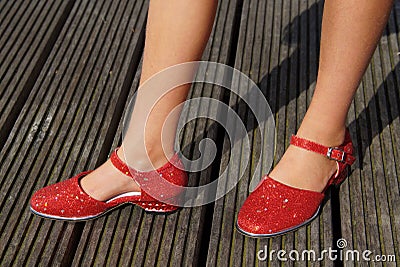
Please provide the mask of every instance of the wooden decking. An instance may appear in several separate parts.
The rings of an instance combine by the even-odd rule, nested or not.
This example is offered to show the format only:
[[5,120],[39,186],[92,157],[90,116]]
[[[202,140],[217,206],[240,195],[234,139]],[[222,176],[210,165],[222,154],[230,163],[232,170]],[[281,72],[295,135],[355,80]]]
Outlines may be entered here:
[[[396,2],[388,24],[349,112],[348,124],[357,149],[357,161],[349,178],[326,204],[320,217],[308,226],[288,235],[272,239],[253,239],[242,236],[234,228],[237,212],[246,197],[253,166],[241,166],[241,153],[231,153],[229,139],[223,128],[211,120],[199,119],[186,125],[180,139],[185,155],[190,158],[198,157],[197,145],[201,139],[210,138],[216,141],[219,156],[207,170],[189,174],[190,185],[205,184],[222,174],[230,161],[236,162],[227,171],[227,175],[236,175],[239,168],[245,168],[245,176],[235,188],[224,197],[206,206],[185,209],[167,216],[150,215],[132,206],[127,206],[97,220],[84,223],[66,223],[41,219],[29,213],[29,198],[34,191],[46,185],[66,179],[81,171],[94,168],[106,160],[109,154],[120,142],[124,110],[137,88],[144,42],[144,32],[148,2],[143,0],[100,1],[56,0],[52,1],[0,1],[0,266],[204,266],[215,266],[346,265],[396,266],[400,264],[400,95],[400,3]],[[234,0],[220,0],[213,32],[202,60],[219,62],[239,69],[257,83],[269,102],[276,121],[277,140],[275,155],[276,160],[282,156],[291,134],[296,131],[310,101],[316,80],[320,26],[323,2],[316,0],[250,1]],[[268,253],[273,250],[297,251],[335,249],[339,238],[347,240],[346,250],[371,250],[374,255],[394,255],[397,262],[376,262],[335,260],[287,262],[258,260],[257,254],[262,248]],[[234,95],[218,87],[207,84],[195,84],[190,92],[190,98],[201,96],[212,97],[230,105],[246,123],[253,158],[258,157],[263,149],[254,117],[244,103]],[[207,105],[196,108],[217,112]]]

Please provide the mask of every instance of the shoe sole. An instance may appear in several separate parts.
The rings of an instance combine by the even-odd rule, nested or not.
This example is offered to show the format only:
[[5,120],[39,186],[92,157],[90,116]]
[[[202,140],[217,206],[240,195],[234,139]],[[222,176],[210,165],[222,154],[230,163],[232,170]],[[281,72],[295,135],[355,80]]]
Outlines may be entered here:
[[236,230],[242,234],[250,237],[257,238],[271,238],[287,234],[287,233],[295,231],[300,228],[309,224],[315,219],[318,217],[321,210],[321,204],[318,208],[316,213],[309,219],[302,223],[291,228],[287,229],[283,231],[278,232],[271,234],[256,234],[248,232],[242,229],[238,224],[238,222],[236,222]]
[[131,203],[123,203],[121,204],[109,209],[106,211],[100,214],[93,216],[82,217],[76,218],[69,218],[50,215],[45,214],[37,211],[30,207],[30,211],[34,214],[40,217],[47,219],[62,221],[71,222],[84,222],[89,221],[100,218],[101,217],[116,209],[117,209],[125,205],[132,205],[137,206],[143,210],[148,214],[157,215],[168,215],[176,212],[182,209],[178,207],[174,210],[169,211],[151,210],[145,209],[139,205]]

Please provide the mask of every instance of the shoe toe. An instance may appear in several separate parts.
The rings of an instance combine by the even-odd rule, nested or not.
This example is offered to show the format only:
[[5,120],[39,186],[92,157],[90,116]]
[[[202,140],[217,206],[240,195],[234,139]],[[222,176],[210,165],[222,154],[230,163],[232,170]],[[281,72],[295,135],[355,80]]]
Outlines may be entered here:
[[72,178],[43,188],[34,193],[30,201],[31,209],[36,213],[45,217],[65,219],[82,219],[97,216],[109,208],[106,203],[93,199],[82,190],[79,185],[79,179],[89,172],[84,172]]
[[260,235],[260,236],[277,235],[290,230],[312,218],[318,209],[321,202],[324,196],[322,193],[299,189],[285,185],[267,177],[262,183],[245,201],[238,215],[237,227],[246,234],[255,236]]
[[43,216],[62,216],[65,211],[65,204],[62,200],[64,196],[61,192],[58,192],[59,188],[60,188],[59,183],[47,186],[35,192],[31,198],[30,203],[31,209],[36,213]]
[[45,213],[47,210],[48,200],[47,202],[46,195],[46,187],[41,189],[40,189],[33,194],[30,200],[30,205],[31,209],[37,212],[41,213]]

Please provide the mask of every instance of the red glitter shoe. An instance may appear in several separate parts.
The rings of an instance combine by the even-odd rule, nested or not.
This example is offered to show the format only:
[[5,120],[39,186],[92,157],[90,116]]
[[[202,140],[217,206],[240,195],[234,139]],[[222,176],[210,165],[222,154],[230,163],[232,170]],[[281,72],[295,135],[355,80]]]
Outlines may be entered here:
[[[163,200],[169,203],[178,203],[179,199],[183,192],[181,186],[187,186],[187,174],[183,169],[183,165],[176,153],[166,164],[155,171],[145,172],[140,172],[129,167],[118,157],[117,153],[118,147],[112,154],[110,158],[113,165],[120,171],[134,179],[141,186],[141,192],[129,192],[118,195],[106,201],[99,201],[93,198],[85,192],[80,185],[80,179],[92,171],[83,172],[69,179],[43,188],[34,193],[30,202],[30,210],[35,214],[46,218],[73,221],[83,221],[97,218],[118,207],[125,204],[134,204],[139,206],[148,212],[152,212],[161,214],[173,212],[179,208],[178,206],[167,204],[160,200]],[[153,198],[154,195],[157,194],[157,199]],[[171,186],[172,184],[180,187]]]
[[333,185],[338,186],[347,178],[349,166],[356,160],[353,156],[353,147],[350,135],[347,130],[344,143],[338,147],[327,147],[305,139],[293,135],[290,143],[295,146],[321,154],[337,162],[337,172],[331,177],[322,193],[292,187],[279,182],[271,178],[266,175],[262,181],[246,200],[239,212],[236,225],[239,232],[252,237],[272,237],[288,233],[308,224],[319,215],[325,195],[326,190]]

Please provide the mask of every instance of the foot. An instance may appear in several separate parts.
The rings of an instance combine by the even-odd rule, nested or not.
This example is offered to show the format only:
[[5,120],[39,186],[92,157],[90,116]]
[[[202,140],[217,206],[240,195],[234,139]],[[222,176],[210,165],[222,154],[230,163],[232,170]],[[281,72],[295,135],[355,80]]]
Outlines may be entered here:
[[[316,135],[316,131],[307,134],[299,129],[297,136],[291,139],[291,144],[281,161],[270,175],[265,178],[249,196],[238,213],[237,228],[241,233],[254,237],[272,237],[290,232],[308,224],[318,216],[325,195],[323,191],[328,183],[338,185],[347,178],[346,171],[350,165],[354,162],[352,141],[347,132],[341,141],[320,141],[328,135]],[[329,178],[337,171],[338,175],[329,181]],[[328,153],[332,159],[325,158]],[[297,146],[302,150],[296,150]],[[335,150],[330,147],[337,147]],[[307,136],[306,140],[303,136]]]
[[[140,187],[130,176],[126,175],[120,171],[112,164],[110,158],[106,162],[89,174],[81,179],[80,182],[81,188],[89,195],[93,198],[100,201],[105,201],[117,195],[129,192],[139,192],[141,191]],[[123,145],[117,152],[119,158],[133,168],[140,171],[148,171],[163,166],[168,160],[163,153],[151,153],[151,160],[153,163],[149,162],[149,159],[137,153],[134,155],[124,155]],[[125,159],[126,156],[134,156],[138,157],[133,160],[132,159],[127,163]],[[131,164],[135,162],[135,165]]]
[[[53,184],[47,186],[36,191],[32,196],[30,200],[30,208],[33,213],[42,217],[60,220],[75,221],[94,219],[104,215],[111,210],[123,204],[133,204],[138,206],[149,212],[156,212],[160,214],[177,210],[180,203],[181,195],[182,191],[180,187],[187,186],[187,174],[183,169],[183,165],[178,156],[174,155],[170,162],[157,169],[157,172],[140,172],[131,170],[116,152],[120,150],[119,148],[110,155],[110,160],[94,171],[84,171],[66,180]],[[138,181],[146,193],[136,193],[139,189],[134,181]],[[110,163],[123,175],[118,177],[113,169],[110,169]],[[178,185],[178,187],[168,187],[169,183]],[[130,174],[130,180],[126,179],[125,174]],[[161,177],[168,182],[164,184],[160,179]],[[83,186],[79,183],[83,180]],[[96,175],[90,175],[94,172]],[[149,192],[154,193],[152,196]]]
[[[273,179],[285,184],[296,188],[305,189],[317,192],[322,192],[325,188],[329,180],[336,171],[337,167],[336,161],[328,159],[328,158],[316,153],[305,150],[296,146],[290,145],[280,161],[269,175]],[[310,131],[299,129],[297,136],[304,138],[329,147],[339,146],[343,143],[345,134],[345,129],[343,129],[334,134],[318,133],[314,130]]]
[[82,189],[89,195],[93,198],[100,201],[105,201],[117,195],[128,192],[140,192],[140,188],[138,184],[129,176],[124,174],[120,171],[112,164],[110,158],[108,160],[92,172],[87,175],[80,180],[80,184]]
[[[130,176],[126,175],[120,171],[112,164],[110,159],[109,159],[99,167],[89,174],[81,179],[80,184],[83,190],[89,195],[95,199],[101,201],[105,201],[117,195],[129,192],[140,192],[140,187]],[[126,162],[122,146],[117,152],[118,157],[123,161]]]

